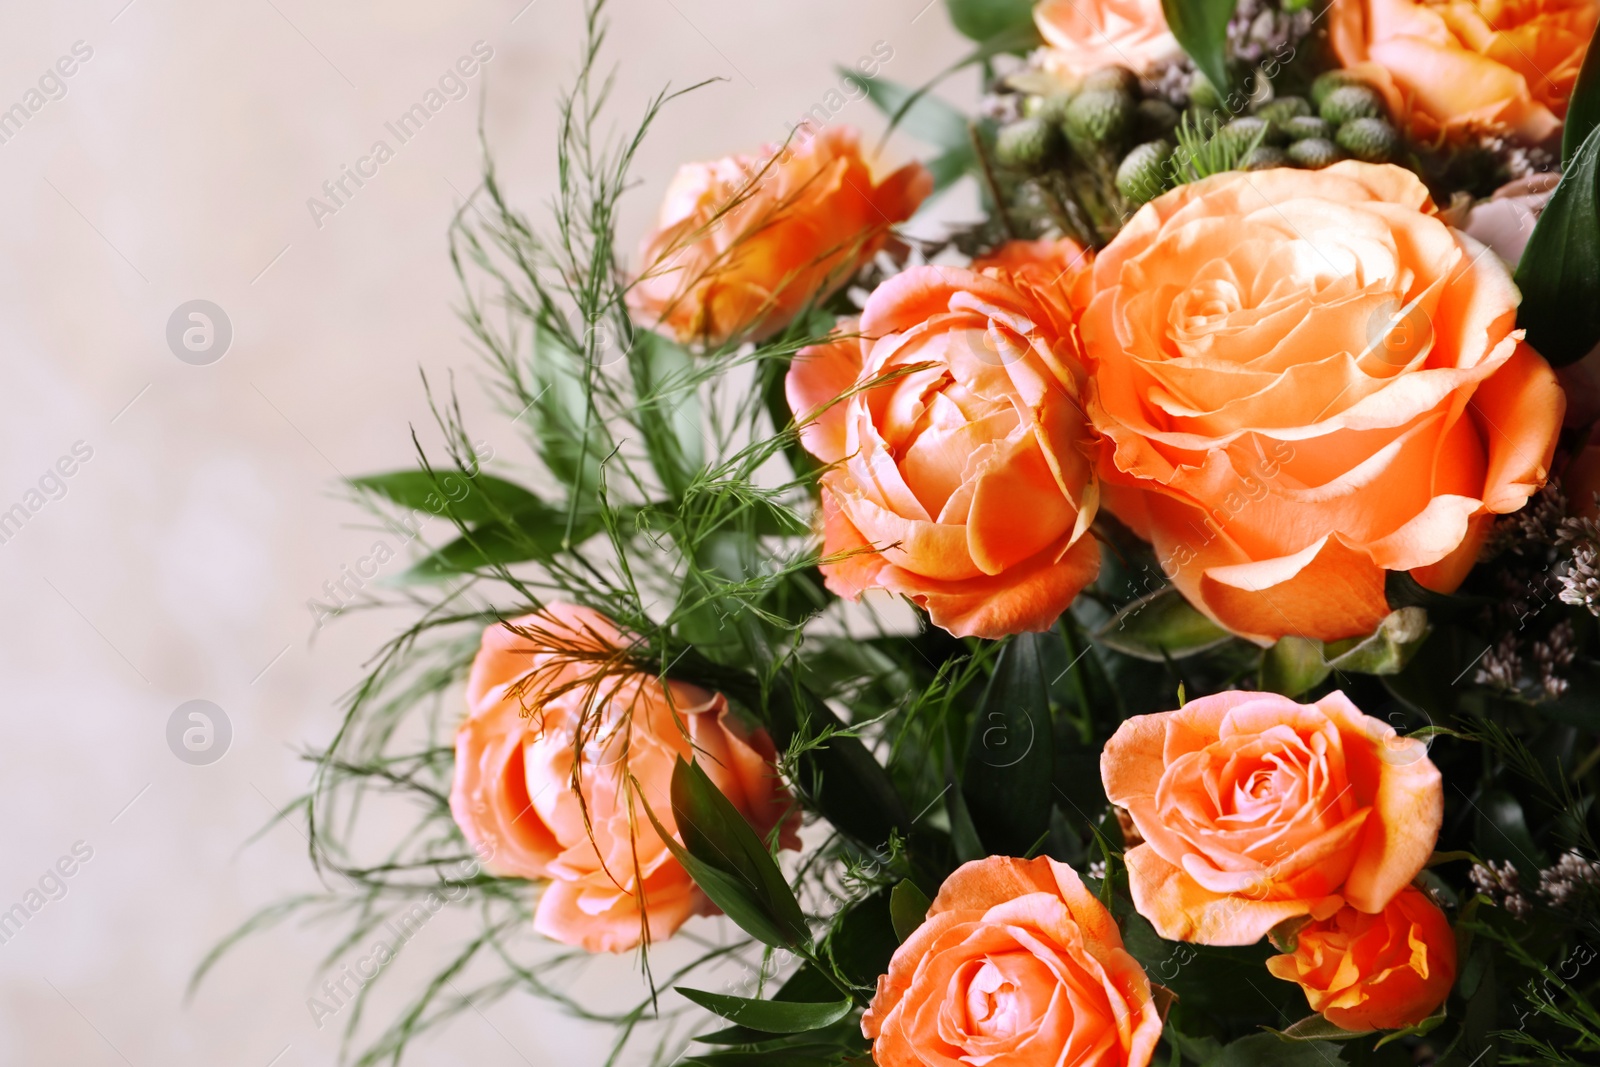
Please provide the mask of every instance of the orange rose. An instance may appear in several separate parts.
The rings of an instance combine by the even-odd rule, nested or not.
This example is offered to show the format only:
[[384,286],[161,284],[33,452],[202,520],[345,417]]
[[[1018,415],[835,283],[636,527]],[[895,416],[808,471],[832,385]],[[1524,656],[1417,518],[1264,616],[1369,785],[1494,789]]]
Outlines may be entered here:
[[852,553],[822,566],[829,589],[850,599],[873,587],[901,593],[927,609],[933,622],[956,636],[998,637],[1023,630],[1047,630],[1099,567],[1098,547],[1089,533],[1097,492],[1085,448],[1087,424],[1078,402],[1071,316],[1064,290],[995,268],[985,273],[928,266],[893,276],[870,296],[859,324],[861,335],[801,351],[787,376],[787,394],[808,450],[833,467],[822,476],[825,555]]
[[1044,858],[1027,861],[1000,856],[965,864],[945,881],[924,922],[897,950],[861,1023],[878,1067],[952,1067],[957,1064],[1003,1064],[1009,1067],[1055,1067],[1062,1064],[1104,1067],[1146,1067],[1163,1030],[1145,972],[1126,950],[1112,916],[1069,866]]
[[1081,77],[1096,70],[1117,64],[1144,74],[1163,61],[1180,57],[1183,51],[1167,25],[1160,0],[1042,0],[1034,7],[1034,20],[1049,49],[1046,55],[1046,67],[1072,77]]
[[1429,589],[1452,592],[1471,567],[1493,515],[1517,511],[1546,480],[1562,418],[1563,395],[1550,368],[1514,328],[1519,294],[1500,260],[1437,218],[1426,189],[1413,174],[1397,167],[1345,161],[1320,171],[1284,169],[1224,174],[1182,186],[1143,207],[1094,262],[1094,298],[1079,323],[1091,370],[1087,409],[1104,439],[1099,466],[1109,508],[1155,547],[1164,570],[1192,603],[1226,628],[1264,643],[1289,634],[1330,641],[1371,632],[1386,614],[1385,571],[1408,571]]
[[1330,918],[1299,929],[1295,952],[1270,958],[1266,965],[1274,976],[1300,984],[1312,1008],[1334,1024],[1348,1030],[1396,1029],[1413,1025],[1430,1016],[1446,999],[1455,980],[1457,955],[1454,935],[1444,914],[1423,891],[1408,885],[1379,914],[1368,914],[1346,906]]
[[1329,15],[1330,37],[1340,62],[1378,84],[1419,137],[1479,130],[1509,133],[1534,144],[1559,131],[1587,47],[1600,16],[1600,1],[1584,0],[1333,0]]
[[1442,821],[1442,779],[1420,742],[1400,738],[1389,725],[1364,715],[1340,692],[1307,706],[1275,694],[1229,691],[1191,701],[1178,711],[1133,717],[1122,724],[1102,752],[1101,771],[1107,797],[1127,811],[1144,842],[1125,853],[1134,906],[1164,938],[1218,945],[1249,945],[1285,919],[1308,915],[1325,920],[1346,904],[1362,912],[1377,914],[1422,869],[1433,849]]
[[[690,916],[715,910],[654,832],[639,802],[645,801],[667,829],[675,829],[668,794],[676,758],[698,759],[712,780],[762,835],[772,831],[790,809],[789,796],[775,777],[773,745],[763,732],[748,733],[729,715],[722,695],[631,671],[625,665],[626,640],[606,618],[589,609],[553,603],[544,612],[487,628],[467,684],[468,717],[458,730],[451,811],[458,826],[498,875],[549,881],[538,901],[533,927],[545,936],[595,952],[621,952],[670,935]],[[785,826],[785,847],[797,847],[792,822]],[[629,788],[630,776],[644,787],[642,799]]]
[[806,304],[820,302],[841,286],[882,247],[890,226],[908,218],[932,190],[932,177],[920,164],[911,163],[876,183],[860,151],[855,129],[831,126],[816,134],[804,126],[787,146],[766,145],[759,158],[740,156],[682,166],[667,190],[656,231],[645,238],[640,251],[641,274],[628,292],[628,304],[645,321],[684,341],[718,345],[737,337],[758,340],[783,328]]
[[1092,278],[1092,254],[1072,238],[1063,238],[1007,241],[988,255],[973,260],[972,269],[980,272],[992,268],[999,268],[1038,287],[1067,292],[1069,307],[1075,314],[1087,305],[1090,294],[1088,286]]

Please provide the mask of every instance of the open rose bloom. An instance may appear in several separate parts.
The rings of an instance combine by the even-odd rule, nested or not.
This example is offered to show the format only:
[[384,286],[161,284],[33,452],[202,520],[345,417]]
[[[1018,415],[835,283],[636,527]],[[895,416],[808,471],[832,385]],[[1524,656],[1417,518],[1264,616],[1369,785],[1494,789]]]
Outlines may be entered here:
[[1126,66],[1142,74],[1161,62],[1182,56],[1182,50],[1167,25],[1160,0],[1043,0],[1034,7],[1034,20],[1047,46],[1046,67],[1064,76],[1079,77],[1112,65]]
[[1600,0],[1333,0],[1328,17],[1329,36],[1340,61],[1384,90],[1395,113],[1406,117],[1414,133],[1424,138],[1440,132],[1451,137],[1471,130],[1507,133],[1529,143],[1539,143],[1559,131],[1589,42],[1600,16]]
[[890,226],[908,219],[933,188],[931,175],[919,164],[910,164],[878,180],[861,153],[857,131],[845,126],[829,126],[818,132],[803,126],[786,145],[766,145],[759,154],[684,165],[669,186],[656,229],[643,240],[638,259],[640,275],[628,293],[628,304],[641,321],[685,342],[718,346],[734,338],[758,340],[784,327],[805,306],[820,302],[842,285],[884,245]]
[[903,594],[927,610],[934,624],[958,636],[994,637],[1049,628],[1099,568],[1098,546],[1088,532],[1097,497],[1088,451],[1087,423],[1078,396],[1078,359],[1068,296],[1075,257],[1047,270],[1036,256],[1023,256],[1028,270],[917,267],[891,278],[872,294],[852,337],[800,352],[788,374],[787,393],[807,450],[833,467],[822,477],[826,583],[837,595],[852,598],[873,587]]
[[1346,907],[1321,921],[1308,924],[1297,931],[1295,951],[1269,959],[1266,967],[1277,977],[1300,984],[1312,1008],[1334,1024],[1349,1030],[1395,1029],[1415,1025],[1433,1013],[1445,1000],[1455,980],[1457,957],[1455,936],[1444,914],[1423,891],[1408,885],[1377,915]]
[[1099,470],[1110,510],[1153,544],[1163,569],[1191,603],[1233,632],[1267,643],[1286,635],[1332,640],[1370,633],[1387,612],[1385,572],[1407,571],[1426,588],[1452,592],[1472,567],[1494,516],[1518,510],[1547,479],[1565,402],[1553,371],[1514,328],[1519,295],[1502,261],[1437,218],[1428,193],[1416,176],[1395,166],[1345,162],[1315,172],[1284,169],[1224,174],[1182,186],[1145,206],[1094,261],[1094,299],[1080,321],[1084,350],[1092,368],[1087,405],[1103,441]]
[[1136,909],[1166,938],[1218,945],[1252,945],[1280,922],[1304,916],[1325,920],[1347,905],[1366,914],[1379,914],[1428,862],[1444,814],[1441,778],[1421,742],[1400,738],[1388,724],[1364,715],[1339,691],[1307,706],[1274,694],[1227,691],[1191,701],[1178,711],[1133,717],[1122,724],[1101,754],[1102,777],[1108,799],[1126,810],[1143,841],[1125,854]]
[[1126,950],[1112,916],[1070,867],[1046,858],[1032,860],[992,857],[963,865],[944,882],[923,923],[896,951],[862,1024],[878,1067],[951,1067],[962,1064],[1020,1067],[1144,1067],[1150,1062],[1163,1028],[1145,972]]
[[[538,900],[533,928],[545,936],[595,952],[621,952],[669,936],[690,916],[716,911],[650,826],[644,804],[669,831],[675,830],[669,792],[676,759],[698,760],[713,782],[763,836],[775,829],[793,807],[775,773],[773,746],[764,733],[747,731],[732,717],[722,696],[621,668],[627,640],[607,619],[589,609],[553,603],[543,613],[518,619],[487,628],[467,685],[468,716],[458,730],[451,808],[456,823],[493,873],[547,882]],[[784,827],[784,845],[798,848],[793,817]],[[636,779],[644,795],[635,795],[629,779]]]

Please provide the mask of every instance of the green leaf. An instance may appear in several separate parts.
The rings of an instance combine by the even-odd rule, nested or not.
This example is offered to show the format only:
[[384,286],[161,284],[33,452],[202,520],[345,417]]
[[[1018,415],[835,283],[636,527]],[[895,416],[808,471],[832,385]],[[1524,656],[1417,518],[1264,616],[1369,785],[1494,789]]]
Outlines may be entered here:
[[677,992],[701,1007],[748,1029],[777,1034],[799,1034],[825,1027],[846,1017],[854,1007],[850,998],[824,1003],[803,1003],[747,998],[719,994],[683,987],[675,987]]
[[471,477],[453,469],[444,471],[406,470],[353,478],[349,483],[356,488],[376,494],[404,508],[427,511],[433,514],[452,516],[465,525],[506,518],[519,511],[532,511],[544,507],[543,501],[519,485],[481,472]]
[[1002,34],[1020,35],[1026,31],[1036,32],[1032,14],[1035,0],[946,0],[946,7],[952,22],[958,31],[974,41],[987,42]]
[[1372,635],[1362,639],[1352,639],[1326,644],[1323,655],[1334,670],[1376,675],[1396,674],[1404,669],[1430,632],[1426,612],[1422,607],[1403,607],[1387,615]]
[[1306,692],[1325,679],[1332,669],[1325,660],[1321,642],[1296,636],[1288,636],[1281,639],[1263,653],[1260,683],[1263,690],[1293,697]]
[[1375,1043],[1374,1049],[1381,1048],[1394,1041],[1409,1037],[1418,1037],[1425,1036],[1444,1022],[1448,1016],[1443,1004],[1433,1014],[1413,1025],[1387,1033]]
[[1329,1021],[1320,1014],[1314,1014],[1299,1020],[1281,1031],[1268,1028],[1269,1032],[1285,1040],[1294,1041],[1336,1041],[1349,1040],[1369,1034],[1374,1031],[1353,1031],[1344,1029]]
[[1340,1058],[1338,1046],[1326,1041],[1307,1041],[1285,1040],[1271,1033],[1260,1033],[1231,1042],[1205,1063],[1205,1067],[1329,1067],[1345,1062]]
[[732,803],[718,790],[698,764],[678,758],[671,782],[671,807],[683,844],[679,845],[660,824],[647,802],[646,813],[663,841],[706,895],[746,932],[769,946],[790,948],[809,943],[810,936],[803,912],[766,847]]
[[932,902],[913,881],[906,879],[897,884],[891,892],[890,901],[890,912],[896,935],[903,944],[925,921]]
[[[496,565],[549,558],[565,548],[566,512],[535,500],[532,506],[525,506],[507,522],[492,521],[481,524],[427,556],[393,579],[393,584],[402,585],[435,582]],[[599,522],[591,513],[581,512],[572,533],[572,547],[580,544],[598,531]]]
[[[971,154],[967,117],[957,109],[923,90],[914,90],[885,78],[857,79],[865,86],[869,99],[886,115],[891,117],[894,125],[914,137],[950,152],[960,150]],[[850,74],[847,68],[839,67],[841,73]]]
[[705,440],[692,356],[687,350],[653,331],[638,331],[627,355],[638,407],[633,416],[642,435],[649,460],[663,486],[674,499],[680,499],[704,463]]
[[600,485],[600,462],[609,450],[604,444],[602,421],[597,416],[586,424],[584,415],[587,404],[583,381],[578,374],[586,365],[585,357],[571,352],[553,333],[535,324],[532,341],[531,374],[537,390],[523,413],[518,413],[517,420],[524,419],[533,427],[541,461],[561,485],[578,490],[586,500],[593,497]]
[[1545,857],[1532,836],[1521,804],[1515,796],[1503,789],[1491,789],[1482,794],[1473,804],[1476,818],[1476,841],[1478,853],[1486,858],[1507,862],[1518,868],[1525,880],[1533,880],[1545,863]]
[[924,164],[934,179],[933,189],[935,193],[945,190],[968,173],[976,169],[978,162],[975,150],[970,144],[952,148]]
[[1523,296],[1517,323],[1527,330],[1527,341],[1555,367],[1578,361],[1600,342],[1600,125],[1590,131],[1573,157],[1531,235],[1514,276]]
[[1111,649],[1136,658],[1158,662],[1181,658],[1205,651],[1231,639],[1231,635],[1192,606],[1175,587],[1167,587],[1140,598],[1122,609],[1094,634],[1097,640]]
[[1058,641],[1054,634],[1019,633],[1004,645],[976,711],[962,773],[962,791],[972,823],[988,853],[1022,857],[1048,830],[1051,805],[1053,738],[1048,688],[1043,669],[1044,643]]
[[1225,97],[1230,84],[1227,61],[1227,26],[1235,11],[1236,0],[1162,0],[1162,6],[1169,28],[1200,71]]
[[1562,168],[1567,168],[1592,130],[1600,125],[1600,50],[1593,47],[1595,36],[1592,39],[1569,101],[1564,123],[1562,146]]

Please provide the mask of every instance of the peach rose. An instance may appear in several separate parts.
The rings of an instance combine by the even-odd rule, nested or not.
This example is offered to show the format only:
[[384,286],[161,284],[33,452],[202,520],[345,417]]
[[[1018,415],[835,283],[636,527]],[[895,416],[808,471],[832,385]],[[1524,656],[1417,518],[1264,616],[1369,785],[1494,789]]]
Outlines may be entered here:
[[813,134],[809,126],[801,128],[787,146],[766,144],[757,158],[739,156],[682,166],[668,188],[656,230],[642,241],[639,276],[628,293],[628,304],[644,321],[683,341],[719,345],[733,338],[758,340],[783,328],[808,303],[820,302],[850,279],[883,245],[890,227],[908,218],[932,190],[932,176],[919,164],[909,164],[877,182],[861,154],[857,130],[831,126]]
[[1042,0],[1034,7],[1034,20],[1048,47],[1045,59],[1047,68],[1070,77],[1081,77],[1099,69],[1115,65],[1125,66],[1140,74],[1146,73],[1163,61],[1179,58],[1183,51],[1167,25],[1160,0]]
[[1439,219],[1420,179],[1399,167],[1345,161],[1320,171],[1282,169],[1220,175],[1182,186],[1145,206],[1095,260],[1093,301],[1079,321],[1091,373],[1087,409],[1104,439],[1098,467],[1109,509],[1153,545],[1165,571],[1194,605],[1231,631],[1267,644],[1285,635],[1331,640],[1370,633],[1387,613],[1385,572],[1409,570],[1422,585],[1446,593],[1457,587],[1472,565],[1493,516],[1518,510],[1546,481],[1562,419],[1563,394],[1551,369],[1514,328],[1519,294],[1502,262]]
[[1251,945],[1279,923],[1302,915],[1325,920],[1346,904],[1362,912],[1377,914],[1420,871],[1433,851],[1443,814],[1441,777],[1420,742],[1399,738],[1391,726],[1364,715],[1339,691],[1307,706],[1275,694],[1229,691],[1191,701],[1178,711],[1132,717],[1122,724],[1102,752],[1101,771],[1107,797],[1126,810],[1143,841],[1125,854],[1136,909],[1168,939],[1220,945]]
[[1047,858],[1026,861],[1002,856],[966,863],[945,881],[924,922],[897,950],[861,1023],[877,1067],[952,1067],[958,1065],[1143,1067],[1150,1062],[1163,1026],[1145,972],[1126,950],[1112,916],[1070,867]]
[[1329,15],[1329,35],[1340,63],[1377,83],[1419,137],[1483,130],[1510,134],[1531,143],[1541,142],[1559,130],[1591,36],[1600,18],[1600,1],[1582,0],[1333,0]]
[[1069,306],[1075,314],[1087,305],[1090,294],[1089,285],[1092,279],[1092,253],[1070,237],[1030,240],[1009,240],[987,255],[976,258],[971,265],[973,270],[982,272],[991,268],[999,268],[1036,286],[1067,292]]
[[928,266],[909,270],[888,280],[870,296],[858,327],[861,335],[802,350],[787,375],[787,395],[808,451],[832,466],[822,477],[825,555],[837,557],[822,567],[829,589],[850,599],[874,587],[905,595],[928,611],[933,623],[958,636],[998,637],[1023,630],[1047,630],[1099,567],[1098,547],[1089,533],[1097,492],[1086,450],[1087,424],[1077,399],[1076,349],[1065,291],[995,267],[986,272]]
[[[627,669],[625,637],[605,618],[590,609],[554,603],[541,612],[487,628],[467,683],[468,716],[458,730],[451,810],[457,825],[498,875],[547,881],[535,911],[534,928],[549,938],[594,952],[621,952],[669,936],[690,916],[716,911],[655,833],[642,809],[643,800],[667,829],[675,829],[668,795],[676,758],[698,759],[714,783],[763,835],[782,822],[791,804],[773,769],[774,748],[764,732],[744,730],[728,713],[725,698],[688,684],[668,682]],[[797,847],[792,818],[783,831],[785,847]],[[630,775],[644,788],[642,799],[629,786]]]
[[1330,918],[1299,928],[1295,952],[1270,958],[1266,964],[1273,976],[1300,984],[1313,1010],[1346,1030],[1396,1029],[1417,1024],[1432,1014],[1446,1000],[1455,979],[1457,956],[1454,934],[1444,914],[1423,891],[1408,885],[1379,914],[1368,914],[1347,906]]

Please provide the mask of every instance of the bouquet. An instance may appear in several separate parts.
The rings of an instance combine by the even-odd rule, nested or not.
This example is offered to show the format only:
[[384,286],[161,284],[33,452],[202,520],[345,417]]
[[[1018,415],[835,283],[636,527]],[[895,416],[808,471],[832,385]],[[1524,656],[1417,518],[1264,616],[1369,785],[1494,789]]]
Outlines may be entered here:
[[[604,11],[594,0],[576,81],[560,102],[560,189],[545,223],[508,204],[491,163],[451,234],[464,311],[503,407],[526,432],[528,475],[494,475],[452,395],[434,398],[441,438],[409,469],[355,479],[352,492],[398,532],[433,514],[453,527],[378,598],[412,615],[374,660],[299,804],[327,890],[268,908],[239,933],[296,915],[347,924],[307,1010],[344,1028],[356,1063],[399,1062],[411,1037],[499,997],[532,997],[610,1026],[616,1040],[594,1062],[922,1067],[1600,1063],[1600,867],[1594,801],[1600,780],[1600,380],[1600,73],[1597,0],[947,0],[948,15],[976,44],[946,72],[983,81],[977,115],[884,79],[868,56],[840,84],[930,147],[927,160],[894,167],[823,107],[784,142],[681,169],[639,250],[619,246],[615,221],[637,147],[672,92],[651,100],[624,136],[605,136]],[[370,936],[409,929],[446,906],[479,917],[475,935],[375,1038],[358,1024],[402,937],[348,965]],[[572,976],[606,953],[637,961],[638,996],[622,1006],[582,1003]],[[956,183],[976,184],[982,217],[915,236],[903,224]],[[415,825],[397,841],[369,831],[369,812],[393,801]]]

